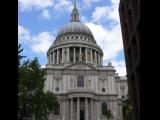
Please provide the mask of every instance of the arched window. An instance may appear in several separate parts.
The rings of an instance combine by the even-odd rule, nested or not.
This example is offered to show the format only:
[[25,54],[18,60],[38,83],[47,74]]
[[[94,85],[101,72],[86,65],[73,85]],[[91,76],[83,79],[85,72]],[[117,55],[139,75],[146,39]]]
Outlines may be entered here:
[[54,111],[54,115],[60,115],[60,104],[58,102],[55,106]]
[[102,104],[102,115],[106,115],[107,109],[107,105],[104,101]]
[[57,87],[54,89],[58,92],[59,91],[59,87]]
[[105,88],[102,88],[102,92],[105,92]]
[[77,87],[84,87],[84,76],[77,76]]

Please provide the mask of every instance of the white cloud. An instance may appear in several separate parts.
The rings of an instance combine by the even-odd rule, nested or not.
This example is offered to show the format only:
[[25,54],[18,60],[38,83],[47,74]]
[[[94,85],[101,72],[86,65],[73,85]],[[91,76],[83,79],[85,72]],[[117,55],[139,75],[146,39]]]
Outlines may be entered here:
[[115,67],[116,71],[116,73],[117,73],[121,76],[125,76],[126,74],[126,70],[125,61],[120,61],[112,60],[111,62],[114,67]]
[[18,41],[21,42],[26,41],[30,39],[30,34],[28,30],[22,26],[20,25],[18,25]]
[[46,54],[47,51],[51,45],[53,41],[54,37],[48,32],[43,32],[41,33],[36,36],[32,37],[33,44],[32,47],[31,47],[34,52],[38,53],[42,53]]
[[52,10],[53,11],[57,13],[60,12],[68,11],[71,12],[73,8],[73,2],[72,2],[68,0],[19,0],[19,3],[20,11],[23,12],[34,10],[39,10],[40,12],[40,18],[43,18],[45,20],[49,20],[51,17],[51,12],[48,12]]
[[28,30],[22,26],[19,25],[18,28],[19,28],[18,31],[18,37],[19,41],[20,41],[26,44],[30,47],[32,51],[36,53],[43,54],[45,55],[47,51],[51,45],[54,39],[54,36],[50,33],[45,31],[40,33],[37,35],[32,35],[28,32],[30,31]]
[[55,10],[61,12],[65,10],[67,11],[71,11],[73,8],[73,2],[72,2],[68,0],[59,0],[57,1],[59,2],[55,3],[54,8]]
[[80,20],[82,23],[86,23],[89,22],[87,18],[84,16],[80,16]]
[[118,10],[119,0],[111,0],[112,5],[103,7],[96,7],[93,13],[92,12],[92,17],[94,22],[100,22],[104,20],[113,20],[119,22],[119,15]]
[[41,68],[45,68],[45,65],[41,65]]
[[99,2],[101,0],[83,0],[83,2],[86,7],[90,7],[92,4],[93,3]]
[[121,0],[110,0],[112,4],[118,6],[120,1]]
[[38,9],[42,9],[53,6],[53,0],[18,0],[19,2],[21,12],[22,11],[27,11],[33,9],[33,8]]
[[106,18],[107,14],[106,16],[107,12],[107,7],[96,7],[94,12],[92,14],[93,21],[96,22],[100,21],[102,18]]
[[72,2],[68,0],[19,0],[20,10],[23,11],[28,11],[34,9],[42,10],[47,9],[52,7],[57,11],[62,11],[66,10],[71,11],[73,8],[73,2]]
[[[121,51],[123,51],[123,46],[122,41],[121,30],[120,26],[118,8],[119,4],[119,0],[110,0],[111,4],[110,6],[102,6],[96,7],[93,13],[92,14],[92,20],[86,24],[91,30],[93,33],[98,45],[101,47],[104,54],[103,59],[103,61],[111,61],[113,66],[114,66],[118,73],[122,76],[126,75],[126,72],[125,61],[117,61],[116,59]],[[106,24],[108,20],[109,24],[107,24],[107,28],[104,27],[104,23],[103,25],[102,22],[106,22]],[[109,63],[104,63],[104,65],[107,65]],[[111,29],[108,29],[109,28]]]
[[41,16],[44,20],[48,20],[52,17],[51,16],[48,10],[46,9],[44,9],[41,14]]
[[94,36],[96,41],[97,41],[97,43],[102,49],[104,53],[103,59],[106,60],[112,59],[118,56],[118,54],[123,48],[121,33],[121,31],[119,30],[121,30],[119,25],[113,26],[115,27],[110,30],[109,30],[105,28],[101,25],[99,25],[89,22],[91,23],[86,23],[86,24],[91,30]]

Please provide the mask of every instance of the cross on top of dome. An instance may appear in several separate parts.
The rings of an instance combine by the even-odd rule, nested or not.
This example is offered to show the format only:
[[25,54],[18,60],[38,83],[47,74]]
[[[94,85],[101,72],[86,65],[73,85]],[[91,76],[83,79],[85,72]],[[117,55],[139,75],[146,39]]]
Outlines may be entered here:
[[71,14],[71,22],[80,22],[79,17],[78,9],[77,8],[76,4],[76,0],[74,2],[74,7]]

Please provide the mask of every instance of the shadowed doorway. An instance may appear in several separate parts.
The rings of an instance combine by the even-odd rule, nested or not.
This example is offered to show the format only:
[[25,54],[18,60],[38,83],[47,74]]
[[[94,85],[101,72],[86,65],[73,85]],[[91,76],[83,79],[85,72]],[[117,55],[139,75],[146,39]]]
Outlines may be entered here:
[[80,110],[80,120],[86,120],[84,118],[85,114],[84,110]]

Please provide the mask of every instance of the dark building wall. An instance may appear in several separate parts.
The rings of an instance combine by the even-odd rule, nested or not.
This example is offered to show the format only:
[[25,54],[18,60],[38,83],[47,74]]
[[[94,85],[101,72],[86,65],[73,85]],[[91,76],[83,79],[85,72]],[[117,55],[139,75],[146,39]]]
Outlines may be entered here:
[[122,32],[123,42],[125,57],[127,74],[129,90],[129,96],[131,99],[133,105],[134,111],[134,120],[140,120],[140,0],[120,0],[119,9],[120,20],[121,24],[121,28]]

